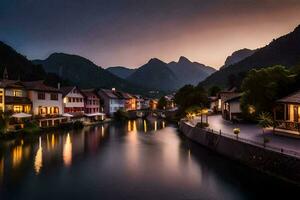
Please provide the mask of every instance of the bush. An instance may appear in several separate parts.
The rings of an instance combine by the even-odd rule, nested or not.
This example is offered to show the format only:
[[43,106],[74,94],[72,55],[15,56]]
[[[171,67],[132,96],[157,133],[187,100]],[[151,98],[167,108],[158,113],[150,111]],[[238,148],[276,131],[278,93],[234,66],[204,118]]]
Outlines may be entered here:
[[75,121],[73,124],[73,128],[75,129],[79,129],[83,128],[83,122],[79,121]]
[[202,122],[200,122],[196,124],[196,127],[199,128],[205,128],[209,126],[209,124],[205,122],[200,123]]
[[233,132],[236,136],[237,138],[240,132],[240,128],[235,128],[234,127]]

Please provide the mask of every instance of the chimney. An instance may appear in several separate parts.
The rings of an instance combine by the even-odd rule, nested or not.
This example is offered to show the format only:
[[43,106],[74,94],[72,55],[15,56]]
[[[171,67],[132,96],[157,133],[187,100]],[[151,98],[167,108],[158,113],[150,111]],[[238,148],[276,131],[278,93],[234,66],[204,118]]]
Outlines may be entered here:
[[58,82],[57,85],[58,90],[60,90],[61,86],[60,87],[60,82]]

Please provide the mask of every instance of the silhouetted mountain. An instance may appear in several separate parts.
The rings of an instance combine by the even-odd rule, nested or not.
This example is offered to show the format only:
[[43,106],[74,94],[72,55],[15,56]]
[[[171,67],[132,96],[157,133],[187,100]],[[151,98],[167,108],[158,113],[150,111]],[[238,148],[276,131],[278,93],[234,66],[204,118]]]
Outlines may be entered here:
[[217,85],[224,86],[228,85],[228,80],[234,80],[235,85],[239,86],[242,80],[245,76],[248,71],[255,68],[260,68],[272,66],[277,65],[282,65],[287,67],[291,67],[300,64],[300,25],[294,31],[273,41],[268,45],[264,47],[259,49],[252,55],[239,62],[228,67],[220,70],[216,72],[203,81],[200,85],[207,86]]
[[106,70],[119,77],[123,79],[126,79],[127,78],[136,71],[136,69],[132,69],[120,66],[115,66],[117,67],[110,67],[106,69]]
[[216,71],[214,68],[195,62],[192,62],[186,58],[182,56],[181,56],[178,62],[171,62],[167,65],[173,72],[177,77],[181,86],[183,86],[187,84],[191,84],[195,85],[197,84]]
[[51,72],[59,75],[63,78],[68,80],[82,88],[99,88],[101,87],[106,88],[110,88],[114,87],[126,91],[131,92],[140,93],[144,92],[144,89],[128,82],[118,77],[98,66],[89,60],[80,56],[61,53],[55,53],[50,55],[47,59],[43,60],[35,60],[34,63],[43,65],[44,69],[48,72]]
[[149,88],[152,88],[156,90],[171,91],[177,89],[180,85],[180,83],[178,79],[174,73],[170,70],[167,64],[158,59],[154,58],[153,58],[146,64],[137,69],[134,73],[127,78],[130,82],[141,85],[141,86]]
[[224,64],[220,69],[222,69],[239,62],[255,53],[256,50],[253,50],[245,48],[243,49],[241,49],[237,51],[233,52],[231,56],[228,56]]
[[12,79],[16,80],[18,79],[30,81],[36,80],[40,80],[45,78],[46,74],[43,68],[39,65],[35,65],[25,57],[22,55],[18,53],[12,48],[4,43],[0,41],[0,70],[1,78],[3,77],[3,73],[5,66],[6,68],[8,73],[9,79]]

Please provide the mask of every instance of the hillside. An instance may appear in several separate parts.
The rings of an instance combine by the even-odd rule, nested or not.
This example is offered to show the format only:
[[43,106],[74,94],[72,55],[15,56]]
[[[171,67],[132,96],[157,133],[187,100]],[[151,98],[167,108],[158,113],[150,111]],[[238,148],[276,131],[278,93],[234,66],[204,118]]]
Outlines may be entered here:
[[227,57],[224,64],[220,69],[221,69],[225,68],[229,66],[237,63],[254,54],[256,50],[253,50],[245,48],[243,49],[241,49],[232,53],[231,55]]
[[196,85],[197,84],[208,76],[216,71],[215,69],[196,62],[192,62],[186,58],[182,56],[181,55],[178,62],[169,62],[168,66],[177,77],[179,81],[181,86],[188,84]]
[[35,80],[43,79],[47,76],[43,68],[39,65],[35,65],[24,56],[15,51],[14,49],[4,43],[0,41],[0,74],[2,79],[3,75],[4,68],[6,68],[8,72],[9,78],[10,79],[18,79],[30,81]]
[[277,65],[282,65],[288,67],[292,67],[300,64],[300,25],[294,31],[273,41],[268,45],[264,47],[259,49],[252,55],[237,63],[216,72],[199,84],[206,87],[214,85],[217,85],[225,87],[228,83],[228,79],[234,79],[235,85],[239,86],[243,78],[249,70],[256,68],[260,68],[272,66]]
[[131,75],[136,71],[136,69],[132,69],[120,66],[115,66],[117,67],[111,67],[104,69],[115,75],[119,77],[120,78],[125,79],[129,77]]
[[144,87],[151,88],[155,90],[171,91],[179,88],[180,84],[179,80],[178,79],[174,73],[170,70],[167,64],[158,59],[154,58],[153,58],[146,64],[137,69],[134,73],[127,78],[127,80],[133,83],[138,84]]
[[62,78],[70,80],[72,83],[77,85],[83,88],[110,88],[114,87],[118,89],[130,92],[141,93],[145,92],[144,89],[128,82],[118,77],[98,66],[89,60],[80,56],[61,53],[55,53],[50,55],[47,59],[43,60],[35,60],[34,63],[43,65],[45,71],[54,73],[60,75]]

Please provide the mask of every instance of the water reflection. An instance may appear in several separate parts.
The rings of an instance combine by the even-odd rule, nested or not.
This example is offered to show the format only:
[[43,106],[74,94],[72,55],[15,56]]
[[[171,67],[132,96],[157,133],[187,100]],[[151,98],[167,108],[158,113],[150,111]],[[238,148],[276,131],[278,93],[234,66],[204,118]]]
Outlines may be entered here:
[[39,147],[36,154],[35,158],[34,167],[36,174],[39,174],[42,167],[42,144],[41,137],[39,137]]
[[[248,177],[249,170],[241,168],[215,155],[193,143],[189,143],[178,135],[175,128],[169,126],[166,122],[159,120],[150,121],[142,119],[125,121],[111,124],[105,124],[94,127],[86,127],[82,130],[66,132],[46,133],[41,136],[26,137],[22,140],[0,143],[0,178],[2,178],[2,184],[0,188],[0,198],[5,195],[10,199],[76,199],[80,198],[93,199],[197,199],[242,199],[250,197],[255,198],[254,194],[258,193],[262,188],[267,195],[281,190],[283,194],[299,191],[291,187],[285,187],[281,189],[285,184],[273,185],[274,180],[266,182],[260,175],[251,172]],[[263,186],[271,183],[274,189],[269,190]],[[50,196],[46,195],[51,191],[56,191]],[[253,176],[254,181],[250,182]]]
[[70,138],[70,134],[68,132],[66,139],[63,149],[63,159],[65,166],[70,166],[72,161],[72,143]]

